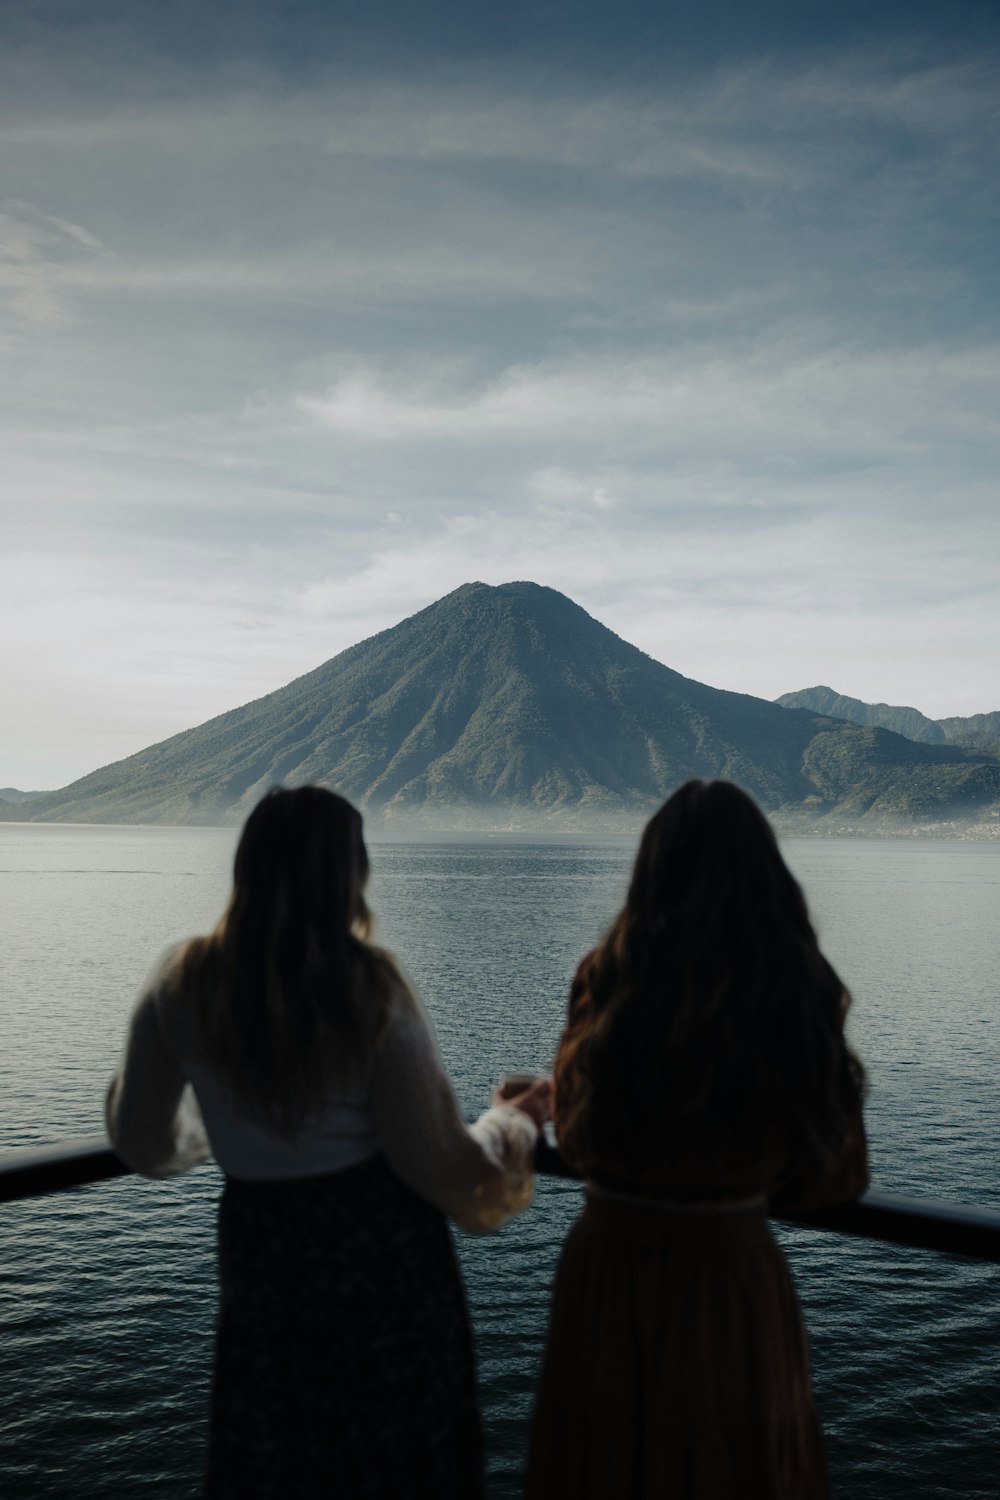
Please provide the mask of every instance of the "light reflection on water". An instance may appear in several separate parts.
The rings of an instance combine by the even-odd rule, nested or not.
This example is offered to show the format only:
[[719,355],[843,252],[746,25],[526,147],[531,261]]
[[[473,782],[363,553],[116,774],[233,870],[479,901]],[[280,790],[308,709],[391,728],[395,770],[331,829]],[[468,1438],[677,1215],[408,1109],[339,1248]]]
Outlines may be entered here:
[[[4,1410],[0,1486],[3,1496],[195,1495],[201,1462],[214,1300],[213,1206],[219,1178],[205,1167],[181,1182],[153,1184],[130,1179],[9,1206],[0,1221],[0,1399]],[[881,1187],[1000,1206],[1000,1136],[996,1084],[1000,1061],[996,969],[1000,844],[790,840],[785,849],[807,892],[828,953],[856,996],[850,1028],[871,1075],[869,1118],[875,1181]],[[226,897],[234,831],[0,825],[0,994],[0,1139],[4,1145],[40,1143],[100,1130],[100,1102],[136,988],[157,953],[176,937],[211,926]],[[1000,1440],[1000,1293],[996,1268],[801,1230],[781,1229],[810,1325],[816,1378],[839,1496],[993,1498]],[[477,1113],[500,1070],[548,1064],[561,1024],[568,978],[623,896],[632,846],[605,840],[599,844],[519,845],[507,842],[375,846],[372,893],[383,942],[397,950],[431,1009],[464,1108]],[[484,1241],[459,1237],[476,1329],[494,1500],[514,1496],[556,1254],[580,1201],[575,1184],[548,1181],[529,1214]]]

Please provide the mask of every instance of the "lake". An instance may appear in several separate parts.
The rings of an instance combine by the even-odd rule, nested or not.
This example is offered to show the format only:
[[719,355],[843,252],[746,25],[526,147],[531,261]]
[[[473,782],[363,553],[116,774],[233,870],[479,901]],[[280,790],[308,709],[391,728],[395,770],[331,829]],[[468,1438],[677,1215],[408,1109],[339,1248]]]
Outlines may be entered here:
[[[195,1496],[202,1462],[214,1299],[213,1233],[218,1174],[211,1165],[170,1183],[126,1179],[4,1207],[0,1223],[0,1493],[8,1500],[32,1497]],[[869,1124],[874,1184],[887,1189],[1000,1208],[1000,842],[786,840],[785,854],[804,886],[826,952],[855,996],[849,1032],[870,1073]],[[0,824],[0,1145],[46,1144],[101,1130],[103,1089],[116,1062],[133,997],[157,954],[171,941],[212,926],[227,896],[233,830]],[[1000,1271],[995,1267],[798,1229],[780,1229],[808,1323],[836,1496],[858,1500],[996,1499],[1000,1469]],[[374,843],[371,897],[381,942],[396,950],[431,1011],[462,1105],[474,1116],[501,1070],[549,1066],[561,1025],[569,977],[622,900],[634,846],[623,840],[528,843],[499,838],[433,843]],[[514,1500],[556,1255],[582,1195],[575,1183],[541,1180],[532,1210],[488,1239],[457,1236],[476,1330],[492,1500]]]

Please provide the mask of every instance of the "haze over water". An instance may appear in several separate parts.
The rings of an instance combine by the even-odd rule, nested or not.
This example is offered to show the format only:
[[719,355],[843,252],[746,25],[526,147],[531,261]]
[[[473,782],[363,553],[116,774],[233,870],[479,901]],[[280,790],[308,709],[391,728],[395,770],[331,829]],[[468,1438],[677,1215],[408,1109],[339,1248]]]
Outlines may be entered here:
[[[194,1496],[200,1472],[214,1305],[213,1233],[218,1173],[207,1167],[171,1184],[126,1180],[9,1206],[0,1218],[0,1492],[6,1497],[122,1495]],[[1000,1208],[1000,1041],[995,960],[1000,904],[1000,843],[789,840],[785,852],[804,884],[826,951],[856,996],[850,1031],[869,1071],[873,1177],[876,1186]],[[0,994],[0,1141],[5,1146],[52,1142],[100,1130],[102,1092],[117,1057],[135,990],[163,945],[213,923],[226,897],[234,830],[0,825]],[[804,1231],[782,1231],[809,1326],[837,1496],[994,1500],[1000,1461],[1000,1278],[995,1267]],[[622,899],[632,841],[523,844],[496,839],[482,842],[374,845],[372,898],[382,941],[397,950],[431,1010],[464,1109],[474,1115],[504,1068],[548,1066],[560,1030],[569,978]],[[477,1335],[492,1500],[515,1496],[552,1272],[560,1242],[581,1201],[574,1183],[540,1182],[535,1207],[495,1237],[459,1239]]]

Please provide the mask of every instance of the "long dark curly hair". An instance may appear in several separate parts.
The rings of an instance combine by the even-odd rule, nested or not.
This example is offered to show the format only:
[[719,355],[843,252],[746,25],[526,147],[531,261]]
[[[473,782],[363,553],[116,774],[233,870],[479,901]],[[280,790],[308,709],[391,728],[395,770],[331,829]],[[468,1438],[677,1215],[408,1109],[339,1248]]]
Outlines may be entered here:
[[317,785],[269,791],[247,819],[236,850],[233,893],[215,932],[190,942],[182,958],[182,984],[197,996],[207,1059],[228,1081],[245,1113],[285,1135],[295,1135],[335,1078],[361,1077],[386,1021],[394,992],[407,992],[391,956],[368,943],[372,920],[363,896],[369,869],[360,813],[344,798]]
[[846,1045],[842,1028],[850,1001],[846,988],[820,950],[802,892],[781,856],[772,828],[750,797],[733,783],[691,780],[675,792],[648,824],[642,838],[625,904],[604,940],[582,965],[580,980],[589,993],[591,1020],[576,1046],[575,1065],[585,1084],[586,1114],[572,1125],[577,1138],[625,1162],[668,1141],[691,1144],[710,1161],[781,1149],[789,1177],[834,1160],[857,1119],[864,1086],[863,1067]]

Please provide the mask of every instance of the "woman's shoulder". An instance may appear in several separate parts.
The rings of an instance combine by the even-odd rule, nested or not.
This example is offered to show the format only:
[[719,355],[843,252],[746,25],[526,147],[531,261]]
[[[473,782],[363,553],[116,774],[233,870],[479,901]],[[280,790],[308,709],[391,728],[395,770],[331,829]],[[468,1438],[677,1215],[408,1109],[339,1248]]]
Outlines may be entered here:
[[363,961],[368,983],[374,982],[385,997],[386,1005],[386,1018],[389,1022],[398,1015],[403,1016],[420,1014],[422,1010],[415,986],[395,955],[389,950],[366,942],[363,951]]
[[202,940],[196,938],[190,938],[171,944],[161,952],[149,970],[139,992],[139,1003],[147,1003],[158,1007],[167,999],[176,996],[182,990],[186,955],[190,949]]
[[407,981],[397,958],[390,950],[373,943],[365,941],[360,946],[360,951],[363,955],[368,966],[382,978],[399,985],[405,985]]
[[433,1022],[413,982],[391,953],[379,950],[387,962],[386,977],[389,983],[385,1013],[373,1050],[373,1062],[383,1071],[402,1068],[408,1071],[433,1063],[439,1058],[440,1052]]
[[208,950],[208,939],[200,936],[188,938],[172,944],[161,953],[148,974],[139,995],[137,1009],[147,1007],[156,1013],[165,1038],[177,1056],[190,1054],[196,1044],[197,992],[193,972]]

